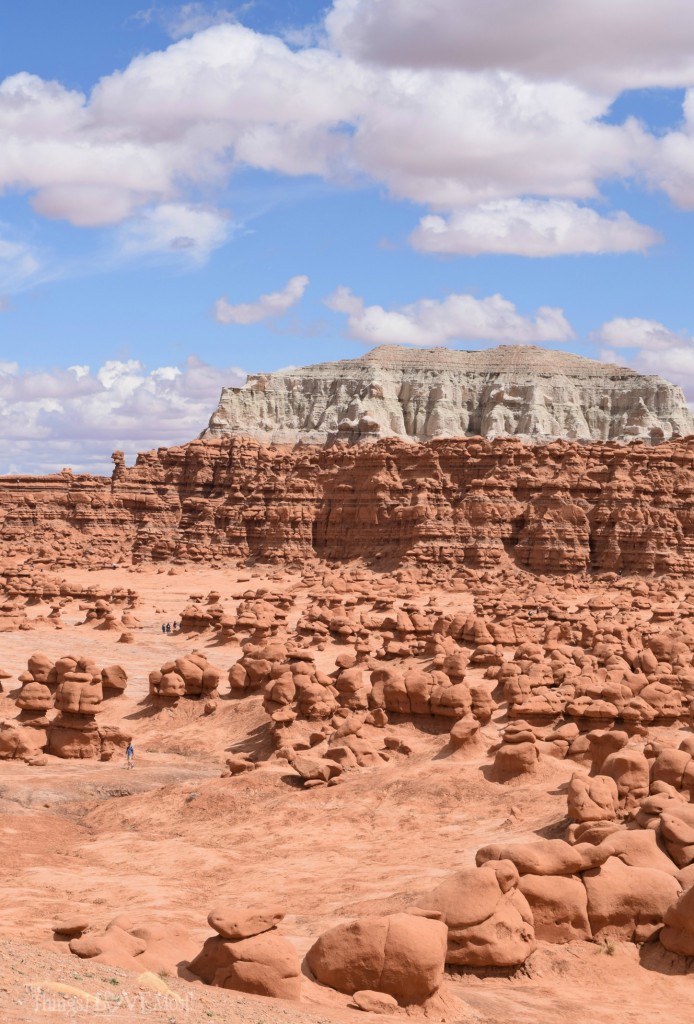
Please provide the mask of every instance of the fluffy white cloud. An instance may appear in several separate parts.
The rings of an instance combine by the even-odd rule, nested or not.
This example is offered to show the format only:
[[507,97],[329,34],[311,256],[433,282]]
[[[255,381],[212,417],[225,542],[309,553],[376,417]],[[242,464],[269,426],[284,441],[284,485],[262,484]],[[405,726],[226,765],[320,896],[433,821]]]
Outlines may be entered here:
[[612,348],[633,348],[643,351],[660,352],[681,346],[687,340],[686,335],[674,333],[659,322],[640,318],[616,318],[604,324],[594,336],[595,340]]
[[465,294],[451,294],[441,301],[424,299],[396,310],[387,310],[378,305],[366,306],[361,298],[353,295],[349,289],[341,287],[325,300],[327,306],[334,311],[347,314],[349,337],[372,344],[403,344],[417,346],[442,346],[453,340],[483,341],[520,344],[567,341],[575,336],[561,309],[544,306],[537,310],[534,318],[525,317],[518,313],[514,304],[497,294],[481,299]]
[[[643,248],[654,240],[651,232],[622,214],[600,215],[582,206],[558,206],[555,202],[595,199],[604,180],[638,177],[667,192],[681,205],[694,205],[694,132],[690,127],[694,99],[687,99],[685,127],[658,139],[632,118],[619,126],[602,120],[622,85],[694,84],[694,25],[687,0],[548,0],[432,0],[424,5],[398,0],[338,0],[326,23],[342,53],[328,42],[291,48],[280,38],[225,21],[229,11],[188,3],[178,10],[183,31],[196,33],[162,50],[139,56],[123,69],[101,78],[89,96],[25,72],[0,81],[0,188],[28,192],[36,212],[84,227],[128,223],[133,249],[168,248],[172,238],[193,239],[193,250],[203,253],[223,238],[222,218],[205,226],[195,196],[213,196],[241,165],[287,175],[318,175],[336,182],[382,182],[393,196],[421,203],[442,217],[424,221],[414,237],[424,249],[491,227],[498,252],[620,251]],[[196,218],[196,225],[174,236],[159,222],[174,212]],[[504,216],[487,204],[518,201],[513,227],[500,226]],[[212,16],[213,26],[196,31]],[[543,211],[533,203],[548,200]]]
[[119,243],[121,251],[126,256],[168,252],[184,256],[197,263],[204,262],[211,251],[224,244],[229,236],[230,222],[226,214],[212,208],[178,203],[165,203],[144,210],[122,227],[119,233]]
[[504,253],[535,257],[545,257],[566,254],[644,251],[659,240],[657,233],[650,228],[640,224],[622,212],[603,217],[592,208],[580,206],[568,200],[532,200],[510,199],[495,201],[455,211],[448,217],[430,215],[421,219],[418,227],[410,237],[411,244],[420,251],[447,254],[477,255],[483,253]]
[[660,322],[639,318],[616,318],[604,324],[593,336],[593,340],[602,345],[601,359],[628,364],[643,373],[659,375],[682,386],[688,399],[694,400],[694,338],[684,332],[673,332]]
[[335,0],[326,24],[335,46],[356,58],[391,66],[510,70],[535,79],[566,79],[609,91],[652,86],[677,86],[694,82],[694,25],[690,0],[522,0],[430,0],[418,4],[408,0]]
[[300,300],[309,282],[309,278],[304,275],[296,275],[290,279],[281,291],[261,295],[256,302],[231,305],[225,297],[217,300],[214,306],[214,319],[221,324],[229,324],[246,325],[281,316]]
[[0,473],[20,471],[51,472],[69,466],[81,471],[110,473],[109,455],[114,449],[124,449],[130,458],[142,450],[189,441],[205,427],[223,386],[240,385],[246,377],[242,370],[233,367],[226,369],[212,367],[191,356],[183,367],[167,366],[148,370],[139,360],[108,361],[94,371],[85,365],[49,371],[21,370],[17,363],[0,363],[0,434],[4,442],[0,456]]
[[486,200],[528,194],[570,197],[595,196],[599,178],[631,174],[650,138],[634,122],[620,127],[599,122],[610,101],[567,83],[536,83],[511,73],[446,70],[395,70],[367,66],[322,46],[293,50],[277,37],[257,33],[237,24],[222,24],[132,61],[125,69],[102,78],[89,97],[27,73],[14,75],[0,83],[0,188],[18,188],[32,193],[35,210],[46,216],[65,218],[80,226],[118,223],[145,205],[187,202],[190,186],[220,186],[239,164],[292,175],[315,174],[342,181],[363,175],[386,183],[393,194],[444,210]]
[[694,88],[686,91],[683,107],[683,120],[679,129],[666,134],[652,150],[649,160],[644,169],[644,173],[652,186],[662,190],[679,206],[686,209],[694,209]]

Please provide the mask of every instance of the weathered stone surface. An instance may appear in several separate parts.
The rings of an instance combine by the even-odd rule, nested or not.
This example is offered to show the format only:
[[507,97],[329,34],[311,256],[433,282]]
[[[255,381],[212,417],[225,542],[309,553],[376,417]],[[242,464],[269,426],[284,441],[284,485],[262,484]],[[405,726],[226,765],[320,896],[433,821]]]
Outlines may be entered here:
[[[112,480],[61,473],[50,477],[4,477],[0,483],[0,556],[34,556],[37,550],[51,550],[56,565],[102,566],[113,561],[185,561],[218,564],[250,558],[301,565],[317,557],[344,561],[362,557],[377,565],[402,561],[474,568],[519,567],[546,573],[606,572],[689,573],[694,569],[694,522],[689,511],[694,484],[694,436],[655,445],[555,441],[540,447],[521,443],[518,439],[444,438],[417,445],[393,437],[368,445],[269,447],[253,439],[233,436],[140,454],[134,466],[127,469],[118,454]],[[659,681],[628,697],[630,719],[677,717],[678,698]],[[606,687],[601,706],[595,708],[596,724],[615,718],[614,688]],[[527,711],[554,717],[556,696],[544,691]],[[487,630],[474,657],[498,659]],[[570,713],[581,718],[585,703],[578,694]],[[21,614],[10,614],[7,628],[20,628]],[[657,666],[663,659],[651,650],[643,657]],[[259,630],[257,615],[246,630]],[[355,629],[346,621],[335,629]]]
[[489,437],[515,435],[534,440],[553,438],[609,440],[639,437],[660,441],[677,433],[688,434],[694,426],[680,389],[655,376],[645,377],[629,369],[601,363],[569,353],[552,352],[532,346],[500,346],[478,352],[380,346],[360,358],[250,376],[242,388],[225,388],[203,436],[214,437],[242,434],[270,442],[293,443],[300,441],[324,443],[337,437],[352,441],[394,436],[424,441],[437,437],[480,435]]

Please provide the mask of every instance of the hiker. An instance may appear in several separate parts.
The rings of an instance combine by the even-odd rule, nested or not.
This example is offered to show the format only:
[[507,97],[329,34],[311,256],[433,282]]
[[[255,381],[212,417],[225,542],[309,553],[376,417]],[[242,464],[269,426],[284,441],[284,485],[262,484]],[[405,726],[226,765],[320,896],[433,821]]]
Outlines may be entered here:
[[162,633],[166,633],[166,625],[162,623],[161,629],[162,631]]
[[170,623],[167,623],[166,626],[166,630],[167,634],[171,632],[171,627]]
[[131,770],[134,766],[134,749],[131,741],[126,748],[127,762],[127,768]]

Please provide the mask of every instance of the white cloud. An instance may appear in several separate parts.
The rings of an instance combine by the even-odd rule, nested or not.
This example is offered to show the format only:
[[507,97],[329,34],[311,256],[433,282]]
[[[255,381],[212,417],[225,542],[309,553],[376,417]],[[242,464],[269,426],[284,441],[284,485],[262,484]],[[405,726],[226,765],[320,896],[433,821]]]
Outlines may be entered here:
[[639,224],[623,212],[604,217],[591,208],[579,206],[569,200],[534,200],[511,199],[495,201],[455,211],[447,218],[436,215],[425,216],[410,237],[411,244],[420,251],[447,254],[475,255],[483,253],[504,253],[535,257],[546,257],[566,254],[644,251],[659,240],[658,234],[649,227]]
[[298,275],[291,278],[281,291],[261,295],[256,302],[231,305],[225,297],[217,300],[214,306],[214,319],[221,324],[231,324],[246,325],[281,316],[300,300],[309,282],[309,278],[304,275]]
[[639,318],[616,318],[604,324],[591,338],[604,347],[599,354],[603,360],[624,362],[643,373],[659,375],[682,386],[688,399],[694,399],[694,338],[685,332],[674,332],[658,321]]
[[694,88],[686,91],[683,107],[683,121],[680,129],[667,133],[653,149],[644,173],[652,186],[663,190],[679,206],[686,209],[694,209]]
[[148,192],[137,192],[109,184],[62,184],[48,184],[32,197],[32,206],[37,213],[49,219],[64,219],[78,227],[101,227],[119,224],[134,213],[137,207],[149,199]]
[[603,324],[599,331],[593,336],[595,340],[612,348],[631,348],[656,352],[664,351],[679,347],[687,340],[685,334],[675,334],[659,322],[640,318],[616,318]]
[[378,305],[366,306],[361,298],[353,295],[349,289],[340,287],[324,301],[330,309],[347,315],[349,336],[369,344],[400,344],[418,346],[442,346],[453,340],[463,340],[521,344],[568,341],[575,336],[561,309],[544,306],[537,310],[534,319],[520,315],[513,304],[498,294],[481,299],[465,294],[451,294],[441,301],[424,299],[396,310],[387,310]]
[[166,253],[183,256],[197,263],[204,262],[210,252],[227,242],[230,230],[230,222],[226,214],[213,208],[177,203],[165,203],[144,210],[123,226],[119,233],[119,245],[122,254],[127,256]]
[[[423,247],[450,242],[471,231],[470,206],[486,219],[503,251],[594,252],[642,249],[654,240],[649,230],[620,213],[600,215],[586,207],[555,204],[598,198],[603,180],[639,178],[666,192],[683,205],[694,205],[694,134],[687,120],[684,129],[657,139],[633,118],[618,126],[602,121],[623,82],[642,86],[659,80],[694,85],[694,23],[685,0],[555,0],[432,0],[422,5],[403,0],[339,0],[327,22],[345,54],[324,42],[292,49],[281,38],[227,22],[228,8],[188,3],[177,9],[180,31],[195,32],[162,50],[138,56],[123,69],[101,78],[89,96],[23,72],[0,81],[0,188],[27,192],[37,213],[85,227],[124,224],[134,252],[169,246],[172,239],[191,239],[200,260],[222,235],[221,221],[204,226],[197,197],[220,194],[233,171],[245,166],[283,175],[316,175],[335,182],[376,181],[394,196],[423,204],[438,219],[426,220],[415,234]],[[176,211],[196,211],[196,225],[173,236],[161,221]],[[487,204],[523,202],[512,228]],[[389,66],[388,36],[394,41],[398,66]],[[439,48],[446,44],[456,58],[451,62]],[[542,213],[533,203],[548,201]]]
[[335,0],[326,25],[336,47],[358,59],[391,66],[476,70],[503,69],[536,79],[568,80],[611,92],[651,86],[677,86],[694,82],[694,24],[690,0],[483,0],[431,0],[418,4],[408,0]]
[[189,202],[190,187],[220,187],[239,164],[290,175],[314,174],[342,182],[364,175],[386,184],[393,194],[446,210],[488,200],[527,194],[581,198],[596,196],[598,179],[631,174],[650,139],[634,122],[621,127],[598,122],[610,101],[569,84],[529,82],[515,74],[440,70],[401,71],[367,66],[320,46],[293,50],[277,37],[257,33],[238,24],[221,24],[171,45],[168,49],[139,56],[124,69],[104,77],[88,96],[29,74],[14,75],[0,83],[0,187],[30,191],[36,211],[82,226],[117,223],[144,206]]
[[19,471],[40,472],[54,471],[68,465],[79,471],[110,472],[109,456],[114,449],[124,449],[130,458],[141,450],[187,442],[205,427],[223,386],[241,385],[246,376],[239,368],[217,369],[191,356],[183,367],[169,366],[148,369],[138,360],[108,361],[93,371],[85,365],[47,371],[22,370],[16,363],[0,363],[0,434],[4,441],[0,455],[0,473]]

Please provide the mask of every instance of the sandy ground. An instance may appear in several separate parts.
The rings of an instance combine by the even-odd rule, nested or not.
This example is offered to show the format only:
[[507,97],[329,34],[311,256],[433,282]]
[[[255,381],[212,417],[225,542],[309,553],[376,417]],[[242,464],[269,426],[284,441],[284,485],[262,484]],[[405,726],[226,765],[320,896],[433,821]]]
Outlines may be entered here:
[[[303,791],[281,762],[271,762],[252,773],[232,779],[219,778],[227,755],[233,750],[270,751],[261,697],[222,698],[214,715],[204,716],[202,702],[183,700],[176,709],[154,711],[144,703],[149,670],[198,646],[225,671],[238,659],[240,647],[161,633],[161,621],[176,621],[192,595],[217,590],[229,610],[249,584],[249,572],[189,570],[175,574],[117,571],[63,574],[69,580],[135,588],[140,596],[134,645],[117,644],[118,635],[76,623],[85,616],[75,603],[65,608],[61,630],[45,624],[34,630],[0,634],[0,664],[17,676],[35,650],[54,658],[70,653],[89,655],[100,665],[122,663],[130,676],[126,694],[109,701],[102,720],[125,723],[133,732],[137,767],[129,772],[123,762],[72,762],[50,757],[43,767],[0,761],[0,893],[0,1018],[1,1022],[98,1019],[170,1021],[319,1022],[370,1020],[350,1005],[350,999],[304,980],[302,1003],[291,1005],[212,989],[171,976],[165,980],[182,1001],[137,990],[137,977],[115,968],[78,959],[53,938],[51,920],[67,909],[80,911],[95,925],[104,925],[119,913],[185,927],[199,944],[211,933],[205,917],[214,903],[281,903],[288,911],[280,929],[303,954],[321,931],[345,917],[400,910],[457,868],[473,864],[476,849],[485,843],[562,835],[565,826],[566,784],[575,766],[554,760],[532,781],[503,786],[485,778],[485,759],[462,762],[447,755],[446,735],[429,723],[400,725],[414,752],[379,767],[354,772],[338,787]],[[543,945],[512,978],[498,972],[482,979],[460,973],[448,976],[434,1017],[450,1021],[573,1024],[588,1018],[608,1024],[691,1023],[694,982],[656,946],[638,949],[622,943],[610,951],[589,942],[560,947]],[[298,579],[259,569],[252,581],[278,589],[295,588]],[[49,990],[57,982],[100,995],[102,1005]],[[12,679],[0,701],[0,718],[15,717]],[[470,608],[468,596],[446,593],[441,603]],[[47,607],[34,606],[31,615],[47,614]],[[491,741],[497,732],[493,723],[486,728]]]

